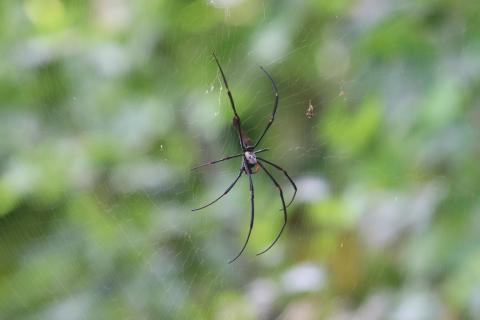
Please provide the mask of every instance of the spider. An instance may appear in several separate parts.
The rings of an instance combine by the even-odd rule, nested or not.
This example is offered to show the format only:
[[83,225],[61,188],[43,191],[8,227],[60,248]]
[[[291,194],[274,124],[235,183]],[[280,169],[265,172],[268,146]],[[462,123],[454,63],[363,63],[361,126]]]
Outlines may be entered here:
[[[270,74],[262,67],[259,67],[269,79],[272,85],[274,96],[273,112],[262,134],[254,145],[242,129],[241,124],[241,120],[237,112],[232,94],[229,88],[228,83],[223,70],[214,52],[213,56],[221,74],[234,115],[233,120],[233,126],[237,131],[239,142],[242,152],[235,155],[229,156],[194,167],[193,170],[235,158],[242,157],[242,160],[238,175],[235,179],[221,195],[207,204],[192,210],[193,211],[201,210],[215,203],[227,194],[235,185],[243,174],[248,175],[251,206],[251,212],[249,230],[245,241],[240,251],[229,263],[233,262],[239,258],[247,246],[250,237],[254,222],[254,188],[252,175],[258,172],[260,168],[263,169],[278,190],[282,204],[284,222],[279,232],[273,242],[264,250],[256,255],[260,255],[271,249],[279,239],[287,223],[287,209],[294,200],[297,190],[296,185],[288,174],[286,170],[274,163],[257,156],[257,154],[270,150],[266,148],[255,151],[258,146],[272,124],[274,120],[279,100],[278,90],[274,81]],[[264,164],[269,165],[283,173],[289,181],[294,189],[294,193],[290,201],[286,206],[282,188]]]

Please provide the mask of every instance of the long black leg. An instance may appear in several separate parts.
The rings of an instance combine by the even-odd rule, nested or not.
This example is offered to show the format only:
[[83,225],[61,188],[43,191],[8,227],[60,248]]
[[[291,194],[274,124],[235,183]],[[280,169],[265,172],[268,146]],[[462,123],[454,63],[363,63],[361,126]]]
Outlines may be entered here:
[[267,71],[262,67],[260,67],[261,69],[267,76],[270,80],[271,81],[274,92],[275,99],[274,102],[273,111],[268,123],[262,134],[254,146],[254,148],[256,148],[272,124],[274,120],[278,104],[279,98],[278,90],[275,83],[273,79]]
[[263,148],[265,149],[261,149],[257,151],[254,151],[255,154],[262,153],[262,152],[269,151],[269,149],[267,148]]
[[266,252],[271,249],[278,240],[280,237],[287,223],[287,211],[285,203],[282,189],[278,183],[271,174],[265,167],[261,162],[257,162],[267,174],[279,191],[280,197],[282,202],[284,217],[284,222],[280,231],[275,239],[272,243],[271,245],[261,252],[256,255],[260,255]]
[[192,209],[192,211],[195,211],[203,209],[213,204],[219,200],[229,192],[234,186],[237,182],[241,176],[243,172],[243,164],[238,175],[234,181],[224,192],[224,193],[217,198],[211,202],[203,206],[198,208]]
[[231,156],[227,156],[227,157],[214,161],[209,162],[195,167],[190,170],[194,170],[207,166],[220,162],[234,158],[235,158],[239,157],[243,155],[243,153],[242,153],[235,155]]
[[[243,153],[242,153],[235,155],[226,157],[218,160],[209,162],[195,167],[190,170],[195,170],[200,168],[218,163],[230,159],[239,157],[243,155]],[[254,151],[255,154],[261,153],[270,150],[267,148],[262,149],[257,151]]]
[[238,124],[237,129],[237,130],[242,151],[245,151],[245,145],[242,136],[242,132],[240,118],[236,110],[235,104],[234,101],[233,96],[229,88],[228,83],[222,68],[214,52],[213,51],[213,56],[220,71],[224,84],[226,88],[230,103],[234,113],[234,123]]
[[234,262],[241,255],[245,249],[248,243],[250,237],[254,222],[254,188],[252,179],[251,174],[246,164],[244,164],[244,169],[249,179],[249,186],[251,198],[251,216],[249,230],[244,244],[237,256],[230,261],[228,262],[230,263]]
[[290,205],[293,201],[297,192],[297,187],[291,178],[285,170],[279,166],[269,161],[259,157],[257,157],[257,159],[269,164],[270,165],[283,172],[291,184],[294,189],[294,193],[291,200],[290,201],[287,205],[288,208]]

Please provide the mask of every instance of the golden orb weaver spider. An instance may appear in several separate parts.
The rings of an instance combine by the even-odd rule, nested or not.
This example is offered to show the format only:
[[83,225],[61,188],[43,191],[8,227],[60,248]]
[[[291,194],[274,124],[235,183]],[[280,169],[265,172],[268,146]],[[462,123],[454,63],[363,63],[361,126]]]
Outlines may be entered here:
[[[251,141],[241,128],[241,121],[236,109],[233,97],[223,70],[214,52],[213,56],[221,74],[234,115],[233,121],[233,125],[237,132],[241,149],[241,153],[203,164],[192,169],[193,170],[238,157],[243,157],[239,173],[235,179],[221,195],[214,200],[205,205],[191,210],[195,211],[203,209],[215,203],[227,194],[235,185],[243,174],[247,174],[249,181],[249,187],[251,203],[251,214],[249,230],[245,241],[240,251],[229,263],[233,262],[239,258],[247,246],[250,237],[254,222],[254,188],[252,175],[258,172],[258,166],[263,169],[278,190],[281,199],[284,221],[281,229],[272,243],[264,250],[256,255],[260,255],[271,249],[279,239],[287,223],[287,209],[293,201],[297,191],[297,187],[285,169],[269,161],[257,156],[258,153],[270,150],[266,148],[255,151],[256,147],[258,146],[272,124],[275,118],[279,100],[278,90],[274,80],[268,72],[262,67],[260,68],[270,80],[274,93],[274,100],[273,111],[265,129],[256,143],[252,145]],[[273,176],[265,166],[265,163],[282,172],[289,181],[294,189],[294,193],[290,201],[286,206],[282,188]]]

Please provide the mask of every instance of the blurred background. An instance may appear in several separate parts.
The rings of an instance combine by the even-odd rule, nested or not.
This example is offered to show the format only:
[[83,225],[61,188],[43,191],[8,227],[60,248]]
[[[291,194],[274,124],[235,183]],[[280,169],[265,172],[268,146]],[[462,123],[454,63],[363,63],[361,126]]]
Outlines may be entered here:
[[[0,288],[0,319],[394,319],[480,319],[480,128],[480,5],[470,0],[417,1],[243,0],[178,1],[154,0],[19,0],[0,2]],[[263,65],[276,81],[281,96],[276,120],[261,145],[272,149],[262,155],[288,170],[300,189],[288,212],[289,223],[278,243],[266,255],[254,256],[272,242],[283,223],[279,194],[264,172],[254,176],[256,208],[255,223],[248,248],[234,264],[227,264],[239,251],[247,234],[250,216],[248,180],[245,176],[227,196],[209,208],[192,214],[191,209],[213,200],[234,180],[240,165],[239,158],[192,172],[193,166],[239,152],[226,92],[212,56],[214,50],[222,63],[246,131],[253,138],[259,137],[273,109],[272,85],[258,67]],[[289,200],[293,192],[282,172],[275,172]]]

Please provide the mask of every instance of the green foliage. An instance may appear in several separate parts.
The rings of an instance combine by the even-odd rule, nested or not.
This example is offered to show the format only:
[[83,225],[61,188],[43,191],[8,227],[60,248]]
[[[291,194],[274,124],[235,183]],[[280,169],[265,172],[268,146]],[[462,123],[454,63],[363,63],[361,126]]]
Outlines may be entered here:
[[351,111],[345,103],[330,106],[323,119],[324,124],[321,128],[319,138],[322,139],[336,152],[353,156],[367,149],[379,127],[381,112],[379,103],[376,100],[367,98],[359,107],[358,112]]

